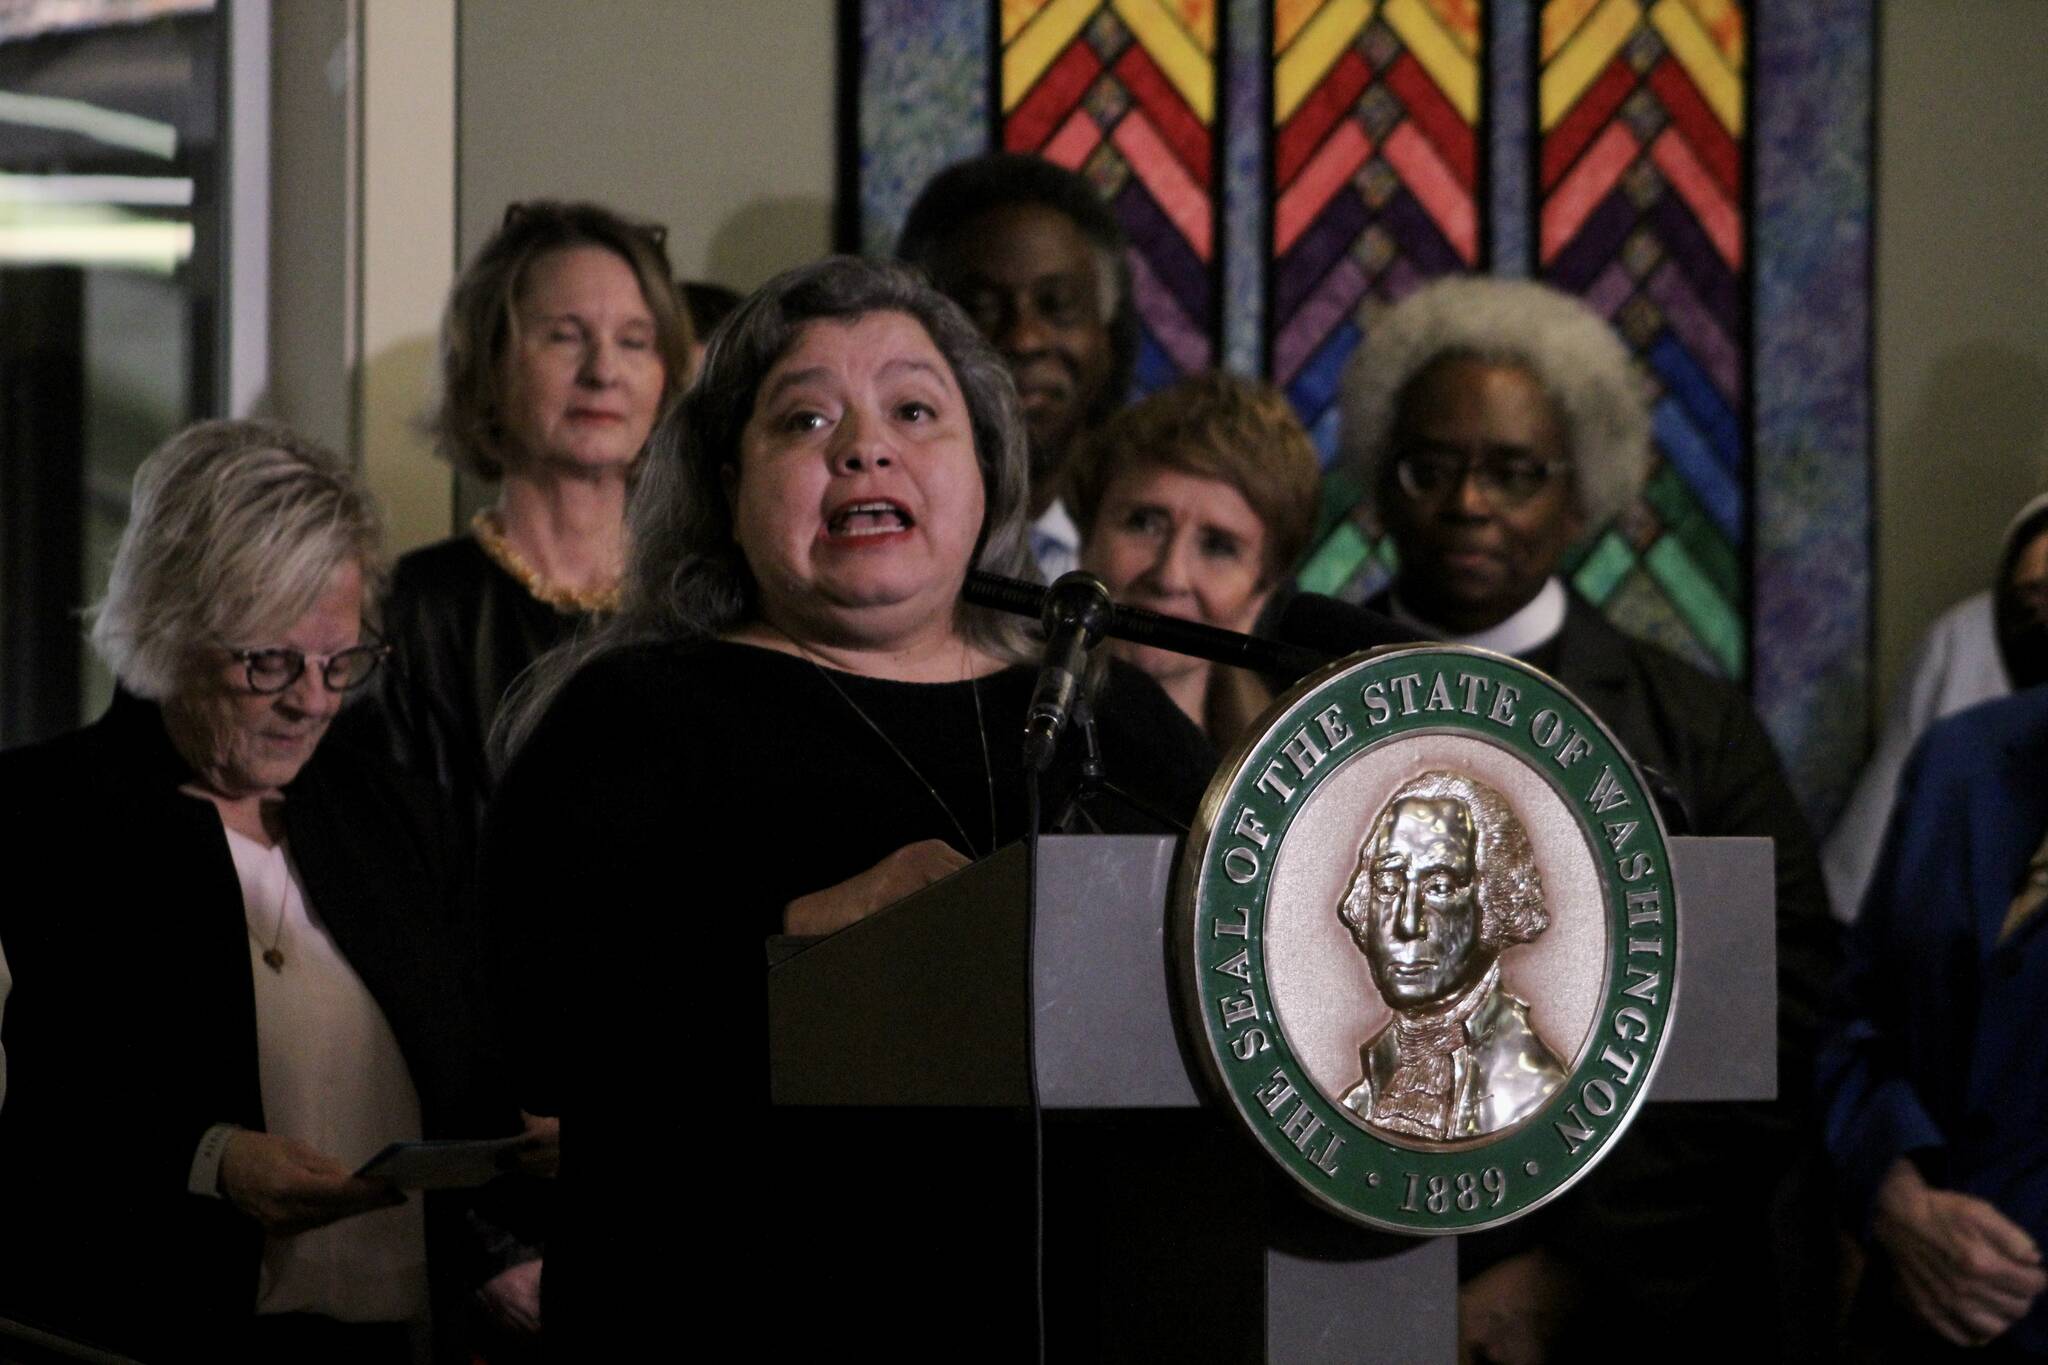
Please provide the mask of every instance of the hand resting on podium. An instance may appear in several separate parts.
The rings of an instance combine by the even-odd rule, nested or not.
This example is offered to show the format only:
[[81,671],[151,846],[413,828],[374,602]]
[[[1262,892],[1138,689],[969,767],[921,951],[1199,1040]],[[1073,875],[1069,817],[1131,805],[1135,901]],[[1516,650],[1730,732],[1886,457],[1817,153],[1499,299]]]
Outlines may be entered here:
[[790,901],[783,912],[784,933],[802,936],[824,936],[844,928],[969,865],[970,859],[941,839],[924,839],[898,848],[865,871],[849,879]]

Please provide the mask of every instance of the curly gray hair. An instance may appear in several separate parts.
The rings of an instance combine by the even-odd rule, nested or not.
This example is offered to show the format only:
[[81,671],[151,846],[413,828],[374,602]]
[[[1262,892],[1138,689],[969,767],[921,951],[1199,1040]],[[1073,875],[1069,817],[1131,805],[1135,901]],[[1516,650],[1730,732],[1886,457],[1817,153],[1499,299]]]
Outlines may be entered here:
[[1561,419],[1573,465],[1575,502],[1589,529],[1599,527],[1623,510],[1639,490],[1648,470],[1650,421],[1643,382],[1626,347],[1605,321],[1578,300],[1534,281],[1461,276],[1434,282],[1368,321],[1366,342],[1349,363],[1342,394],[1342,452],[1374,500],[1383,495],[1390,472],[1389,458],[1402,401],[1414,380],[1438,360],[1460,356],[1521,368],[1539,383]]
[[[759,589],[738,543],[725,478],[739,460],[741,438],[763,381],[811,321],[856,319],[877,312],[902,312],[919,322],[952,370],[965,401],[984,488],[984,518],[973,561],[975,567],[1013,577],[1033,577],[1027,525],[1028,457],[1021,407],[1008,368],[956,304],[902,265],[838,255],[788,271],[758,289],[716,330],[695,386],[657,427],[628,511],[632,547],[620,612],[588,636],[545,657],[505,713],[493,745],[502,757],[522,744],[554,695],[583,664],[605,652],[642,640],[714,637],[756,617]],[[1022,619],[962,605],[958,625],[969,641],[1011,661],[1030,657],[1031,645]]]
[[1383,806],[1361,851],[1356,871],[1339,908],[1339,917],[1362,943],[1371,923],[1372,868],[1391,835],[1398,806],[1406,800],[1456,800],[1467,809],[1476,837],[1474,857],[1481,915],[1478,942],[1496,952],[1512,945],[1532,941],[1548,928],[1549,919],[1531,842],[1507,800],[1498,790],[1465,774],[1447,770],[1424,771],[1398,788]]
[[279,424],[246,419],[202,422],[172,436],[142,463],[134,479],[129,520],[117,547],[105,597],[91,609],[90,643],[124,688],[159,702],[177,694],[196,676],[208,648],[261,641],[289,627],[315,605],[341,564],[353,562],[363,572],[366,609],[374,609],[382,574],[380,521],[374,499],[339,455]]

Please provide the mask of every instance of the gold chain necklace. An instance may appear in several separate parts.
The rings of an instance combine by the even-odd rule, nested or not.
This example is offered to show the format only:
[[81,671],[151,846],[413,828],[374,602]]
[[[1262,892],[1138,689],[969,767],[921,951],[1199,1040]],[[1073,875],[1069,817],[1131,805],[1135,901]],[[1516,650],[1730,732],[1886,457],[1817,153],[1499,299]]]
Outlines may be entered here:
[[[974,859],[981,856],[957,815],[929,780],[877,723],[832,676],[830,672],[789,633],[771,624],[771,628],[784,636],[825,682],[869,728],[922,786],[958,832],[964,852]],[[966,673],[974,708],[988,799],[989,833],[989,855],[994,853],[998,835],[994,784],[982,705],[979,697],[978,678],[971,675],[966,665],[966,651],[963,644],[962,672]]]
[[495,510],[483,508],[470,521],[470,530],[488,557],[523,586],[536,600],[559,610],[583,613],[610,613],[619,610],[623,586],[616,582],[600,588],[576,589],[550,582],[511,546]]

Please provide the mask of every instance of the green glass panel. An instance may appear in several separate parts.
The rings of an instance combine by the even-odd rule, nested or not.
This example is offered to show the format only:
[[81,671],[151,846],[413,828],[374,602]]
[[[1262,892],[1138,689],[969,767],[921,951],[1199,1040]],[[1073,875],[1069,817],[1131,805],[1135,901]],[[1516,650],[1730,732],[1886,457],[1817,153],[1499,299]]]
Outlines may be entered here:
[[1741,595],[1741,568],[1735,553],[1714,525],[1703,516],[1694,516],[1686,521],[1668,526],[1668,533],[1679,538],[1696,568],[1707,579],[1724,602],[1735,602]]
[[1363,499],[1365,491],[1362,481],[1344,468],[1325,471],[1322,479],[1315,533],[1311,538],[1312,545],[1334,530],[1338,525],[1352,520],[1352,513]]
[[1667,595],[1640,565],[1625,575],[1602,610],[1611,623],[1628,634],[1660,646],[1711,675],[1722,675],[1721,664],[1704,646]]
[[1694,562],[1677,536],[1667,535],[1659,539],[1644,557],[1645,566],[1688,622],[1696,636],[1720,664],[1725,677],[1742,677],[1745,649],[1743,625],[1727,601]]
[[1371,548],[1353,523],[1347,520],[1340,523],[1327,539],[1310,554],[1297,576],[1297,582],[1304,591],[1332,593],[1349,580],[1371,553]]
[[1735,601],[1741,594],[1741,566],[1737,555],[1711,521],[1702,514],[1695,499],[1669,465],[1661,466],[1643,495],[1669,533],[1678,536],[1699,572],[1712,583],[1724,601]]
[[1595,604],[1605,603],[1621,579],[1634,564],[1635,556],[1621,536],[1610,529],[1601,536],[1591,552],[1572,575],[1572,582],[1580,593]]
[[1660,462],[1655,473],[1644,488],[1643,499],[1656,513],[1660,521],[1667,527],[1676,527],[1701,518],[1696,502],[1682,480],[1671,466]]

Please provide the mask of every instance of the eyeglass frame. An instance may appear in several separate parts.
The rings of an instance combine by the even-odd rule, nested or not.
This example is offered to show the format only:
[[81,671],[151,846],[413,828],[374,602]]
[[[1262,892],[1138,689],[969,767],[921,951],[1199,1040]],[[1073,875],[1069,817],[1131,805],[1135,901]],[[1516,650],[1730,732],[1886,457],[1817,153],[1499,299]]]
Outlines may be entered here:
[[[386,641],[372,639],[326,655],[308,654],[289,646],[275,646],[243,649],[227,648],[229,657],[242,665],[247,686],[255,695],[274,696],[290,690],[304,675],[309,665],[318,662],[321,681],[328,691],[341,695],[360,689],[375,677],[379,669],[393,653],[393,647]],[[258,683],[256,673],[258,658],[265,655],[284,656],[294,663],[289,675],[278,685],[269,688]],[[358,678],[344,685],[335,685],[329,671],[335,661],[356,654],[368,654],[370,664]]]
[[[617,215],[619,221],[630,230],[644,237],[666,261],[667,225],[658,222],[636,220]],[[537,212],[536,203],[547,205],[553,201],[515,201],[507,204],[500,226],[501,231],[511,227]]]
[[[1429,450],[1397,449],[1391,462],[1395,485],[1408,500],[1419,504],[1434,501],[1454,493],[1472,479],[1491,505],[1504,512],[1529,505],[1561,472],[1568,475],[1576,463],[1568,457],[1547,459],[1532,455],[1514,454],[1503,457],[1484,450],[1456,451],[1439,447]],[[1427,490],[1418,487],[1408,462],[1424,456],[1456,462],[1455,476],[1439,489]],[[1519,460],[1541,469],[1538,484],[1518,496],[1508,492],[1498,476],[1497,465]]]

